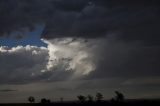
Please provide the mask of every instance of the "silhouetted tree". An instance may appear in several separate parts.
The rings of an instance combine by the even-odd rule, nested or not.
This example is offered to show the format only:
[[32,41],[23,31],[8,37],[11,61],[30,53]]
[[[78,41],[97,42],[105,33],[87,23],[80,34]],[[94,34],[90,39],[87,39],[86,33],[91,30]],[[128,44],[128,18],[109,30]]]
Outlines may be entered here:
[[88,102],[93,102],[94,97],[92,95],[89,95],[87,96]]
[[86,102],[86,97],[82,95],[80,95],[76,97],[80,100],[79,101],[83,103]]
[[48,101],[44,98],[42,98],[41,101],[41,103],[46,103]]
[[49,99],[43,98],[41,99],[41,103],[45,104],[46,103],[50,103],[51,101]]
[[99,103],[103,98],[103,95],[101,93],[97,93],[96,95],[96,99]]
[[51,103],[50,98],[49,100],[48,98],[47,103]]
[[116,101],[120,102],[124,101],[124,96],[121,92],[117,91],[115,91],[116,95],[115,100],[116,98]]
[[28,99],[28,100],[30,103],[34,103],[35,102],[35,98],[32,96],[31,95]]
[[115,98],[111,98],[110,102],[112,102],[112,103],[116,102]]
[[60,100],[60,102],[63,102],[63,97],[61,97]]

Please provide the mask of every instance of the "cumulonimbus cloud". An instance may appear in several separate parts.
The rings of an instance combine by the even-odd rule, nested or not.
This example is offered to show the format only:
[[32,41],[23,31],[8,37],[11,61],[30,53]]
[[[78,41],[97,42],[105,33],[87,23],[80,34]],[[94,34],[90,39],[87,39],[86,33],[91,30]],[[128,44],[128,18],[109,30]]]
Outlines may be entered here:
[[[91,42],[89,42],[83,39],[63,38],[59,39],[49,40],[43,40],[45,39],[41,40],[49,46],[45,47],[41,47],[28,45],[26,46],[21,46],[13,47],[1,46],[0,49],[0,60],[1,68],[0,66],[1,83],[23,83],[32,81],[51,80],[56,80],[73,79],[80,78],[83,76],[89,75],[92,71],[95,71],[96,67],[93,60],[94,56],[93,50]],[[2,77],[5,76],[7,77]]]
[[138,43],[130,43],[119,42],[107,39],[106,38],[102,39],[87,39],[73,38],[60,38],[48,40],[44,39],[42,41],[48,45],[47,47],[27,46],[20,46],[14,47],[0,46],[0,65],[1,63],[0,72],[0,83],[23,83],[37,81],[55,81],[76,79],[83,78],[91,79],[98,78],[111,78],[118,77],[129,78],[134,78],[139,76],[143,77],[152,77],[160,75],[158,71],[159,67],[158,62],[159,64],[159,47],[150,47],[142,45]]

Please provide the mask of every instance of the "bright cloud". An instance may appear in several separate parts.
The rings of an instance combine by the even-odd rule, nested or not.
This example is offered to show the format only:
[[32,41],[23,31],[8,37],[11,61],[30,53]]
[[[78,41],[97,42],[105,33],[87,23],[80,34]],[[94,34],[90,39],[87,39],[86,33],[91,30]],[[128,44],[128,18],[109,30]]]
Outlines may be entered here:
[[82,39],[64,38],[59,39],[47,40],[41,40],[49,46],[45,47],[41,47],[28,45],[26,46],[20,46],[14,47],[0,46],[0,65],[1,63],[0,72],[0,83],[21,83],[37,81],[59,80],[80,78],[83,76],[89,75],[92,71],[95,71],[96,67],[93,60],[94,55],[92,52],[92,47],[90,47],[90,43]]
[[74,75],[74,77],[78,77],[84,75],[86,75],[95,70],[95,65],[92,60],[93,56],[91,52],[89,47],[88,46],[86,41],[82,39],[64,38],[59,39],[49,40],[43,40],[44,42],[48,44],[49,58],[46,68],[50,71],[55,69],[57,65],[61,64],[64,68],[64,71],[73,71]]

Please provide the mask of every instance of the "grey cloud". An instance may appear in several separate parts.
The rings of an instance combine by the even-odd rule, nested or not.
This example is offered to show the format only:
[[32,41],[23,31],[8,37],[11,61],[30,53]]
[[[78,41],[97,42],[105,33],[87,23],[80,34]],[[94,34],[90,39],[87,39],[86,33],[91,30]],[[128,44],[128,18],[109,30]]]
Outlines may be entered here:
[[27,31],[27,29],[34,30],[35,25],[44,24],[45,28],[42,34],[42,37],[50,39],[50,38],[69,37],[93,38],[106,36],[110,33],[114,32],[118,32],[118,35],[114,38],[129,42],[137,40],[146,43],[150,45],[157,44],[159,45],[159,33],[158,29],[159,25],[159,9],[160,11],[158,0],[148,0],[136,1],[118,0],[114,1],[108,0],[75,0],[47,0],[43,1],[35,0],[30,1],[26,0],[1,0],[0,7],[0,12],[1,16],[0,23],[0,35],[2,36],[6,34],[10,33],[14,31]]
[[42,72],[40,72],[45,66],[47,59],[47,53],[48,53],[46,48],[42,48],[34,46],[29,46],[29,45],[25,47],[21,46],[19,46],[11,48],[6,47],[2,46],[0,48],[0,65],[1,63],[0,72],[0,83],[24,83],[29,81],[30,80],[34,80],[34,75],[40,74]]
[[160,81],[159,77],[145,77],[141,78],[129,79],[123,82],[122,84],[125,85],[157,85],[157,87],[160,83]]
[[160,69],[159,65],[160,63],[159,59],[160,59],[159,55],[160,51],[160,50],[159,46],[155,47],[156,46],[151,47],[145,46],[138,43],[139,44],[130,43],[129,45],[128,43],[126,44],[122,42],[118,42],[114,43],[108,42],[110,43],[106,43],[100,47],[98,48],[96,53],[98,53],[95,58],[95,63],[97,67],[96,66],[96,71],[91,72],[88,78],[107,78],[105,77],[112,78],[116,77],[115,78],[119,77],[123,78],[131,78],[151,76],[153,77],[155,76],[159,76],[160,74],[158,70]]
[[[20,46],[14,47],[0,46],[0,65],[1,63],[0,72],[0,83],[3,84],[22,84],[34,82],[39,82],[44,81],[49,82],[56,81],[69,80],[73,75],[73,71],[70,70],[66,71],[67,65],[68,64],[70,63],[69,59],[65,58],[58,58],[57,62],[55,61],[52,62],[53,68],[49,70],[47,68],[47,64],[49,60],[49,49],[51,48],[32,46],[28,45],[26,46]],[[53,54],[52,54],[53,56],[55,55]]]
[[[160,68],[159,66],[160,62],[160,57],[159,55],[160,51],[160,47],[158,46],[151,46],[145,45],[141,42],[137,41],[138,42],[130,42],[130,43],[106,38],[92,39],[88,39],[87,41],[83,40],[74,39],[73,41],[68,41],[64,37],[64,42],[62,39],[56,40],[50,40],[51,44],[60,48],[58,54],[59,55],[55,54],[56,57],[62,58],[64,56],[69,52],[70,56],[71,55],[73,51],[73,54],[77,54],[82,51],[86,52],[88,55],[88,57],[86,57],[80,61],[78,62],[84,62],[83,67],[78,68],[78,69],[80,73],[81,74],[85,72],[90,72],[81,78],[83,79],[110,78],[115,78],[115,79],[119,78],[123,78],[127,79],[141,77],[156,77],[160,76],[160,72],[158,71]],[[92,67],[92,71],[87,71],[88,68],[84,68],[85,65]],[[66,50],[61,47],[68,48],[64,54],[63,50]],[[77,71],[75,67],[72,71]],[[79,46],[71,46],[69,45],[74,45],[72,44],[77,45]],[[107,35],[110,36],[116,36],[113,34],[111,35]],[[81,58],[81,55],[76,55]],[[78,52],[74,51],[78,49]],[[87,63],[93,63],[91,64],[86,65],[88,64]],[[70,52],[70,47],[72,48]],[[52,51],[51,54],[54,54]],[[52,46],[49,48],[53,48]],[[70,58],[74,58],[74,56]],[[77,66],[80,66],[77,64],[76,62]],[[58,42],[53,42],[56,41]]]
[[139,42],[135,43],[125,43],[121,41],[119,43],[115,40],[105,38],[95,39],[90,39],[86,41],[83,39],[68,39],[62,38],[64,39],[57,39],[45,41],[49,44],[47,48],[42,48],[34,46],[20,46],[9,48],[4,46],[0,47],[0,65],[1,63],[0,72],[0,83],[27,83],[39,81],[44,81],[49,82],[69,80],[80,80],[84,79],[89,80],[93,79],[110,78],[116,79],[119,78],[123,78],[124,80],[137,78],[138,77],[159,77],[160,75],[159,70],[160,58],[159,54],[160,50],[159,46],[146,46]]
[[13,92],[18,90],[10,89],[1,89],[0,92]]
[[[135,42],[129,42],[131,43],[125,42],[124,44],[124,42],[106,38],[93,39],[89,39],[86,41],[82,39],[82,41],[77,39],[73,39],[70,41],[66,41],[68,40],[64,38],[64,40],[60,39],[51,40],[50,42],[50,46],[51,50],[53,47],[51,46],[55,46],[59,47],[58,53],[52,56],[60,57],[58,58],[67,57],[67,53],[69,52],[69,56],[73,53],[73,54],[77,54],[82,51],[86,52],[89,56],[85,58],[78,62],[83,62],[86,64],[79,68],[78,69],[80,73],[81,74],[85,72],[90,72],[81,78],[83,79],[110,78],[122,78],[129,79],[127,78],[148,77],[156,77],[160,76],[160,74],[158,70],[160,69],[159,65],[160,63],[160,55],[159,57],[160,50],[159,46],[151,46],[145,45],[139,41]],[[93,65],[89,64],[87,65],[94,68],[91,68],[94,70],[90,71],[87,71],[88,68],[84,68],[84,66],[88,64],[87,63],[92,63]],[[66,54],[63,54],[65,49],[63,48],[68,48],[65,53]],[[72,71],[77,71],[75,67]],[[116,36],[113,34],[111,35],[107,35],[110,36]],[[81,58],[81,55],[76,55]],[[74,51],[78,49],[78,52]],[[55,54],[52,51],[51,54]],[[74,56],[70,58],[74,58]],[[76,62],[77,66],[80,66],[77,64]],[[75,46],[72,45],[74,44]]]
[[[78,2],[76,2],[72,0],[69,2],[64,1],[66,0],[44,0],[46,1],[40,0],[42,1],[36,0],[15,0],[16,1],[8,0],[1,0],[0,3],[0,15],[1,13],[0,26],[1,30],[0,31],[1,36],[6,34],[7,35],[15,31],[21,31],[34,30],[35,25],[50,23],[51,22],[53,26],[53,30],[55,28],[53,23],[57,21],[54,19],[55,13],[57,10],[60,13],[64,11],[75,11],[81,9],[86,2],[85,3],[80,1]],[[62,17],[57,17],[60,18]]]

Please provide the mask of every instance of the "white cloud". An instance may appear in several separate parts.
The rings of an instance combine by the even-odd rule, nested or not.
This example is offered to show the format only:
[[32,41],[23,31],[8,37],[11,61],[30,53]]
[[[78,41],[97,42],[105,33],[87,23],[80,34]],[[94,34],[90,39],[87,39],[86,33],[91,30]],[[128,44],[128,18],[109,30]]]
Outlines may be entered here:
[[74,75],[71,77],[78,77],[89,74],[91,72],[95,70],[95,64],[94,64],[92,59],[93,57],[93,53],[91,53],[90,49],[91,49],[88,45],[88,43],[84,41],[86,40],[81,39],[65,38],[57,38],[59,39],[47,40],[43,40],[47,45],[48,43],[49,56],[49,60],[46,67],[48,71],[50,71],[54,70],[60,63],[63,67],[64,65],[64,71],[73,71]]
[[6,46],[1,46],[0,49],[0,66],[1,64],[0,71],[0,77],[1,81],[0,82],[3,83],[7,82],[8,83],[12,82],[14,83],[27,82],[32,79],[33,80],[36,76],[41,74],[41,70],[45,67],[47,60],[48,55],[48,51],[47,48],[43,47],[41,47],[26,45],[28,46],[19,46],[10,48]]

